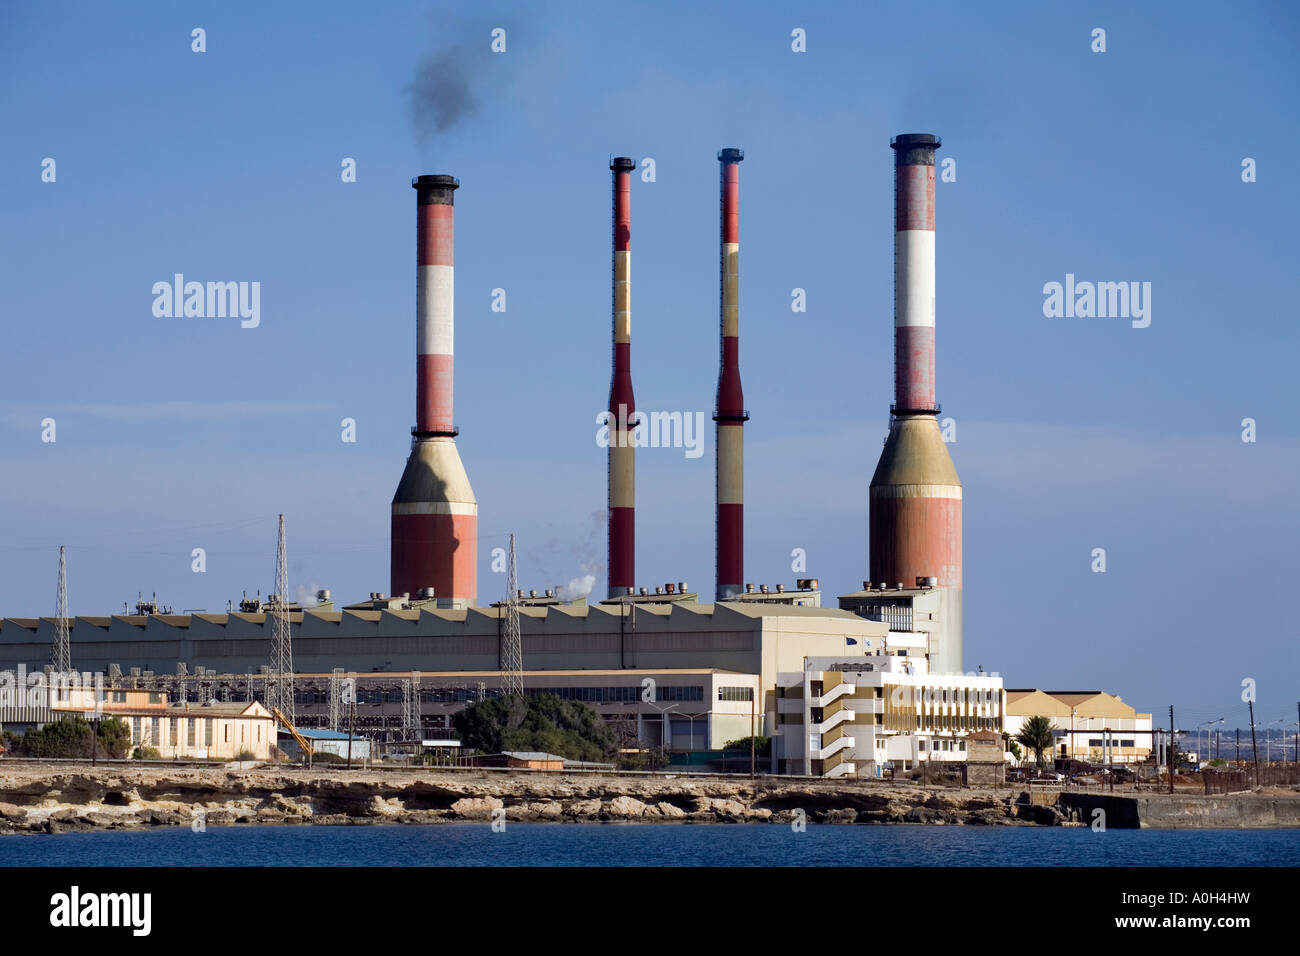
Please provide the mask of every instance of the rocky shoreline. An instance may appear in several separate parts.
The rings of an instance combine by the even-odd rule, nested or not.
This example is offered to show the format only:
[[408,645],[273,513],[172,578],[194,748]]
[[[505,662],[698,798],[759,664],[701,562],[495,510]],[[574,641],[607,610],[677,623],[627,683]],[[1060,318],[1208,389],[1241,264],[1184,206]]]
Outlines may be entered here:
[[[502,820],[513,822],[916,824],[1003,826],[1087,826],[1101,805],[1120,828],[1151,825],[1139,819],[1137,799],[1076,794],[1028,796],[1019,790],[944,789],[866,781],[727,778],[422,770],[402,771],[121,767],[9,766],[0,765],[0,834],[144,829],[162,826],[204,827],[244,824],[426,824]],[[1163,806],[1161,826],[1300,826],[1300,794],[1273,798],[1270,813],[1243,815],[1235,798],[1218,798],[1216,805],[1192,803],[1190,815]],[[1236,822],[1221,821],[1220,803],[1234,808]]]

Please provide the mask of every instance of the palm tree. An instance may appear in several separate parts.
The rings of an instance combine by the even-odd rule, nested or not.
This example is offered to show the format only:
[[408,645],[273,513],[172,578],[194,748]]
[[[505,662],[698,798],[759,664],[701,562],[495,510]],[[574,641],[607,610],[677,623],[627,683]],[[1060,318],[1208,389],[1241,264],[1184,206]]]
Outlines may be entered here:
[[1045,716],[1030,716],[1022,725],[1021,729],[1015,738],[1016,742],[1033,751],[1035,755],[1037,766],[1041,769],[1045,764],[1044,752],[1053,748],[1054,742],[1054,733],[1051,719]]

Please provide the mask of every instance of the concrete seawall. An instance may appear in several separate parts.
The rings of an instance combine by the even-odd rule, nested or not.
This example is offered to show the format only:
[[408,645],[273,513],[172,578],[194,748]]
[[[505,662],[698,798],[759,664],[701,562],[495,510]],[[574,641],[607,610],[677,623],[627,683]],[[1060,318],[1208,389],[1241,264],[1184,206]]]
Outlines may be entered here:
[[1083,824],[1091,823],[1096,809],[1104,810],[1106,827],[1171,829],[1220,828],[1244,829],[1258,828],[1300,827],[1300,793],[1274,794],[1248,792],[1231,795],[1192,795],[1157,793],[1129,795],[1102,794],[1082,792],[1063,792],[1058,799],[1058,806],[1068,814],[1072,811]]

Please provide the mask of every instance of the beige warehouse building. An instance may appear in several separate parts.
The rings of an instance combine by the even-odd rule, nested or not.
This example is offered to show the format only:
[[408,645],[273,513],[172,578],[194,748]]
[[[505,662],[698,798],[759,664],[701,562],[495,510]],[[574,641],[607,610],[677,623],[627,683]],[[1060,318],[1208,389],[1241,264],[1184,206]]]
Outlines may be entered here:
[[1056,732],[1055,757],[1088,761],[1095,764],[1104,763],[1108,757],[1115,763],[1131,764],[1145,760],[1152,751],[1152,714],[1138,712],[1115,695],[1099,691],[1044,691],[1036,689],[1007,689],[1006,694],[1006,731],[1013,738],[1018,734],[1025,720],[1033,716],[1045,716],[1051,719]]
[[63,714],[88,715],[93,713],[101,719],[118,718],[129,727],[132,748],[155,748],[161,759],[194,759],[233,760],[243,753],[256,760],[269,760],[276,739],[273,715],[258,701],[241,702],[168,703],[163,692],[128,689],[110,689],[104,692],[104,700],[96,701],[93,689],[82,689],[56,696],[50,708],[55,718]]

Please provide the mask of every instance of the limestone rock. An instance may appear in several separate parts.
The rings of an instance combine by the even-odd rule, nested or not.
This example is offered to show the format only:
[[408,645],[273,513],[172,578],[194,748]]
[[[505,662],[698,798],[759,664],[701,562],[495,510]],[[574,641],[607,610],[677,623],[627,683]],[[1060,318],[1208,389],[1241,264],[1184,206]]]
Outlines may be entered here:
[[462,798],[454,802],[450,808],[453,815],[467,819],[490,819],[493,811],[504,807],[503,801],[495,797],[483,797],[481,798]]
[[629,796],[623,795],[614,798],[603,805],[602,810],[605,815],[614,818],[640,818],[646,813],[646,805],[641,801]]
[[565,816],[578,817],[594,817],[600,812],[602,804],[599,798],[572,801],[563,811]]

